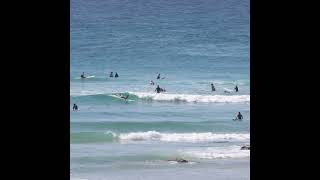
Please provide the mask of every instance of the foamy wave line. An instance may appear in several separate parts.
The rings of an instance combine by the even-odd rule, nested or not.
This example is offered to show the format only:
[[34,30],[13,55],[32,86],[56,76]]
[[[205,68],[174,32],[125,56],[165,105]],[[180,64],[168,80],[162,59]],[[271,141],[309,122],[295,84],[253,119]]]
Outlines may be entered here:
[[235,146],[223,147],[211,147],[203,149],[199,149],[186,151],[180,151],[180,152],[183,156],[196,157],[194,158],[205,159],[211,159],[230,158],[241,158],[250,157],[250,150],[240,150],[242,146],[238,146],[234,145]]
[[203,102],[224,103],[235,103],[250,102],[250,95],[200,95],[180,94],[173,94],[159,93],[161,94],[155,93],[151,93],[135,92],[131,92],[129,93],[135,95],[138,97],[142,99],[149,99],[159,101],[172,101],[193,102]]
[[70,180],[89,180],[87,179],[74,177],[71,177],[71,174],[70,176]]
[[102,91],[100,92],[92,91],[79,91],[81,92],[75,91],[71,91],[70,89],[70,96],[74,97],[85,96],[100,95],[106,94]]
[[210,132],[200,133],[162,133],[155,131],[148,131],[146,132],[135,132],[123,134],[121,134],[117,137],[122,141],[153,141],[174,142],[199,142],[220,141],[249,141],[250,139],[250,134],[245,133],[241,133],[237,134],[236,133],[228,134],[215,134]]

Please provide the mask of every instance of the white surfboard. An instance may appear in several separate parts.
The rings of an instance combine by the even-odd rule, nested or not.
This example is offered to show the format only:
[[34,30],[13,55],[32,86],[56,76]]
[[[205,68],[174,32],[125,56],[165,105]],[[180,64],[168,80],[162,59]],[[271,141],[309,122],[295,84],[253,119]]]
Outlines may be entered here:
[[[116,95],[112,94],[114,95],[109,95],[111,96],[122,100],[126,100],[126,99],[122,98],[120,97],[122,96]],[[128,101],[135,101],[133,100],[127,99],[127,102]]]

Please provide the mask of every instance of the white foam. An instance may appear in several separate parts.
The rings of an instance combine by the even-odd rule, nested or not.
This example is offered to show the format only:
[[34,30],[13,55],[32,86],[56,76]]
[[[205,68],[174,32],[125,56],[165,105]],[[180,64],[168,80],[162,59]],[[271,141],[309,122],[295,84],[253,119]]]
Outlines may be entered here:
[[105,93],[102,91],[97,91],[99,92],[95,91],[83,90],[79,91],[78,89],[78,91],[70,89],[70,96],[76,97],[81,96],[97,95],[100,95]]
[[250,134],[245,133],[241,133],[237,134],[238,133],[224,134],[215,134],[210,132],[200,133],[162,133],[155,131],[149,131],[145,132],[134,132],[130,133],[122,134],[119,135],[119,139],[122,141],[153,141],[174,142],[200,142],[221,141],[249,141],[250,139]]
[[79,178],[71,177],[70,176],[70,180],[89,180],[87,179]]
[[140,98],[150,99],[160,101],[175,101],[194,102],[205,102],[224,103],[233,103],[250,102],[250,95],[200,95],[180,94],[174,94],[158,93],[154,93],[134,92],[129,92],[139,97]]
[[181,154],[187,156],[189,156],[202,159],[207,159],[234,158],[241,158],[250,157],[250,150],[241,150],[241,146],[237,146],[233,145],[235,146],[221,147],[211,147],[203,149],[198,149],[186,151],[181,151]]
[[108,135],[112,135],[113,137],[117,137],[117,134],[111,131],[108,131],[103,134]]

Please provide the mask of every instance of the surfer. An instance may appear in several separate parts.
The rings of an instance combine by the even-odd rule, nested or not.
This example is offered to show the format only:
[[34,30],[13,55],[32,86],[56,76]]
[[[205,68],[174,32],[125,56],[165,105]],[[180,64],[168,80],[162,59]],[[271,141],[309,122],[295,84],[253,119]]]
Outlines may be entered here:
[[73,104],[73,111],[78,110],[78,106],[75,104]]
[[115,73],[115,78],[118,78],[120,76],[116,73],[118,72]]
[[175,161],[179,163],[187,163],[190,162],[186,160],[181,158],[179,158],[181,159],[177,158],[174,160],[167,160],[170,161]]
[[120,98],[121,94],[122,93],[114,93],[111,95],[119,96]]
[[215,87],[214,87],[213,83],[211,83],[211,87],[212,91],[215,91]]
[[160,74],[158,74],[157,79],[160,79]]
[[177,162],[182,163],[187,163],[188,161],[184,159],[177,159]]
[[122,94],[121,97],[122,98],[126,100],[128,99],[129,95],[123,96]]
[[115,93],[111,94],[114,95],[120,98],[127,100],[129,96],[130,95],[124,95],[120,93]]
[[245,145],[243,146],[242,146],[240,150],[250,150],[250,145]]
[[238,111],[238,115],[237,113],[236,119],[233,120],[242,120],[243,118],[242,114],[239,112]]
[[113,77],[113,72],[111,72],[109,76],[109,77]]
[[161,92],[161,88],[159,86],[159,84],[155,90],[158,94],[159,93]]
[[87,77],[84,76],[84,72],[83,72],[80,77],[81,77],[82,79]]
[[150,84],[150,85],[154,85],[155,84],[151,79]]
[[238,92],[238,86],[236,85],[234,89],[235,89],[236,92]]

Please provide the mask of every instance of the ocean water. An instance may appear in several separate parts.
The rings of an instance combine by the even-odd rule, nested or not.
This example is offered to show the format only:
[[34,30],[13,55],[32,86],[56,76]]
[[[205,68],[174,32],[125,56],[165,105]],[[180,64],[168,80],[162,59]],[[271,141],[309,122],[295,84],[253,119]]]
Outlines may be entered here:
[[[250,20],[250,0],[71,0],[71,19],[70,32],[71,36],[70,103],[70,159],[70,178],[74,179],[151,180],[168,180],[181,178],[211,180],[246,180],[250,179],[250,150],[240,150],[241,146],[250,144]],[[237,112],[241,112],[245,118],[241,121],[233,121]],[[159,94],[154,92],[157,84],[167,91]],[[187,159],[190,163],[177,163],[171,160],[177,158]],[[129,96],[127,101],[113,94],[122,93]],[[110,71],[119,73],[119,78],[109,78]],[[87,79],[79,78],[82,72],[87,76],[95,76]],[[78,105],[79,111],[72,111],[73,102]],[[211,93],[211,82],[215,85],[216,91]],[[236,84],[239,88],[239,92],[232,91]],[[156,79],[158,73],[162,74],[160,79]],[[155,85],[149,85],[150,80],[154,81]]]

